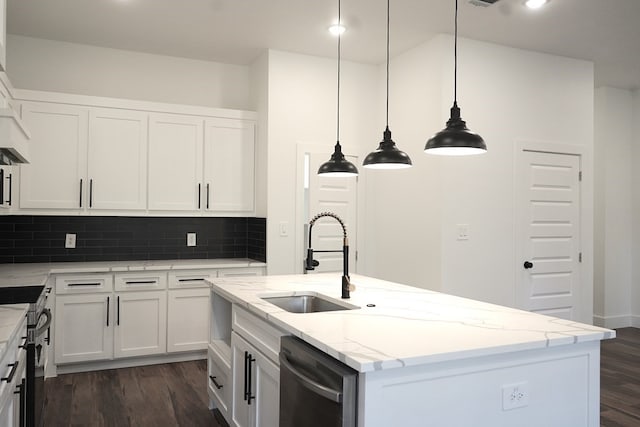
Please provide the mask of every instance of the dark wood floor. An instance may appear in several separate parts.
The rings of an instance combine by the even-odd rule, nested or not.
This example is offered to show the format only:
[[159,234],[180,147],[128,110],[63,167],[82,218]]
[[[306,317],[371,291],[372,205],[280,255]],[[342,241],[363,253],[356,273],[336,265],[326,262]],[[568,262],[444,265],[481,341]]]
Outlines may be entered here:
[[225,421],[218,422],[213,412],[208,410],[206,359],[200,361],[177,363],[64,375],[49,379],[45,383],[45,423],[46,427],[63,426],[115,426],[119,427],[132,426],[195,426],[226,427]]
[[[226,427],[226,423],[208,409],[208,400],[206,388],[206,360],[198,361],[64,375],[46,381],[45,419],[47,427],[62,426],[141,426],[197,426]],[[603,342],[601,356],[601,427],[640,427],[640,329],[623,328],[617,330],[617,338]]]
[[602,343],[601,360],[601,427],[640,427],[640,329],[632,328],[617,329],[617,338],[613,340],[607,340]]

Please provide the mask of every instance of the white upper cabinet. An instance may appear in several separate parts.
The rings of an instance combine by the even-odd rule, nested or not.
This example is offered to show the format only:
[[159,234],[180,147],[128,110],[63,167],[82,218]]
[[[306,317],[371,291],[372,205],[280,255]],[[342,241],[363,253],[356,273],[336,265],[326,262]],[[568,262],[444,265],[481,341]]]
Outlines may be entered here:
[[29,164],[21,164],[20,169],[20,208],[65,209],[78,209],[84,207],[87,201],[83,197],[86,187],[86,153],[88,129],[88,109],[56,104],[27,102],[22,105],[22,118],[31,131],[31,156]]
[[203,186],[202,179],[203,119],[173,115],[153,115],[150,121],[149,148],[149,210],[190,211],[201,209],[203,201],[202,196]]
[[235,211],[242,212],[254,210],[255,144],[255,123],[248,121],[229,119],[207,119],[205,126],[204,166],[205,197],[205,209],[213,211]]
[[89,117],[88,172],[89,188],[88,207],[94,209],[107,209],[140,210],[146,209],[147,140],[148,114],[135,111],[103,109],[91,109]]

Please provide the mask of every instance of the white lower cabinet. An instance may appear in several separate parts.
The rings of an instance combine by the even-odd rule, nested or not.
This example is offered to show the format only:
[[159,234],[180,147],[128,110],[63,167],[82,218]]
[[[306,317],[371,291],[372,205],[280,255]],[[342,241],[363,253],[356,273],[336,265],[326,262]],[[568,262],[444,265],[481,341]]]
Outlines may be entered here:
[[265,356],[256,348],[233,331],[232,336],[233,398],[232,421],[235,427],[277,427],[279,423],[279,367]]
[[229,419],[231,413],[232,385],[231,367],[229,362],[217,356],[214,350],[210,348],[208,354],[208,395],[225,419]]
[[114,354],[115,358],[161,354],[166,352],[166,330],[167,316],[165,291],[142,291],[138,292],[124,292],[116,293],[116,303],[114,343]]
[[25,389],[26,357],[26,349],[22,347],[26,341],[26,317],[25,317],[13,338],[8,342],[4,344],[4,353],[0,361],[0,375],[2,379],[0,382],[0,427],[16,427],[21,426],[26,410],[24,397]]
[[106,360],[113,358],[113,307],[114,303],[112,294],[101,293],[97,294],[56,295],[55,320],[55,363],[57,364]]
[[167,311],[168,315],[167,336],[167,351],[172,352],[199,350],[206,350],[208,341],[208,322],[209,292],[208,288],[198,288],[196,289],[172,289],[168,291],[168,302]]

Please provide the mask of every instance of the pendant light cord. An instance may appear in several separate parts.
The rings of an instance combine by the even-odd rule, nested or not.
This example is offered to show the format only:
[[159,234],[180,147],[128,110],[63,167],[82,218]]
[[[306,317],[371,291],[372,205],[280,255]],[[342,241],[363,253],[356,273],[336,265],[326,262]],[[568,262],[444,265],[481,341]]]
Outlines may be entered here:
[[[339,31],[338,36],[338,43],[337,54],[338,58],[337,69],[337,135],[336,139],[339,144],[340,136],[340,86],[341,48],[341,35]],[[338,0],[338,25],[341,26],[341,2],[342,1]]]
[[455,0],[455,12],[454,35],[454,105],[457,105],[457,56],[458,22],[458,0]]
[[386,52],[386,110],[386,123],[387,129],[389,124],[389,76],[390,42],[389,43],[390,38],[389,36],[390,30],[390,0],[387,0],[387,29]]

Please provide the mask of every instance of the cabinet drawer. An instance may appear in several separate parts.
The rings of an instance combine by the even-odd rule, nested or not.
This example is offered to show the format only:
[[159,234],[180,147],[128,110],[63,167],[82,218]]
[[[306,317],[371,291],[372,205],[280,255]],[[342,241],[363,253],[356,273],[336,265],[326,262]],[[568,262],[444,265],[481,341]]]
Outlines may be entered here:
[[82,274],[80,275],[62,275],[56,276],[55,281],[56,294],[96,293],[101,292],[113,292],[113,276],[110,274]]
[[215,402],[216,407],[220,410],[225,419],[229,419],[228,415],[230,406],[232,392],[231,375],[231,367],[209,349],[208,358],[208,393],[211,400]]
[[277,365],[279,366],[280,339],[285,333],[261,319],[236,305],[233,305],[233,311],[232,318],[233,324],[232,329],[261,351]]
[[167,285],[167,272],[154,272],[118,273],[114,274],[115,288],[116,291],[128,291],[151,290],[159,290],[166,289]]
[[25,343],[26,335],[26,316],[4,349],[4,353],[0,361],[0,397],[0,407],[4,405],[7,400],[12,398],[16,385],[20,383],[26,363],[26,349],[21,347]]
[[217,277],[218,273],[218,270],[186,270],[182,271],[173,271],[168,273],[169,289],[186,288],[208,288],[208,284],[204,280]]

